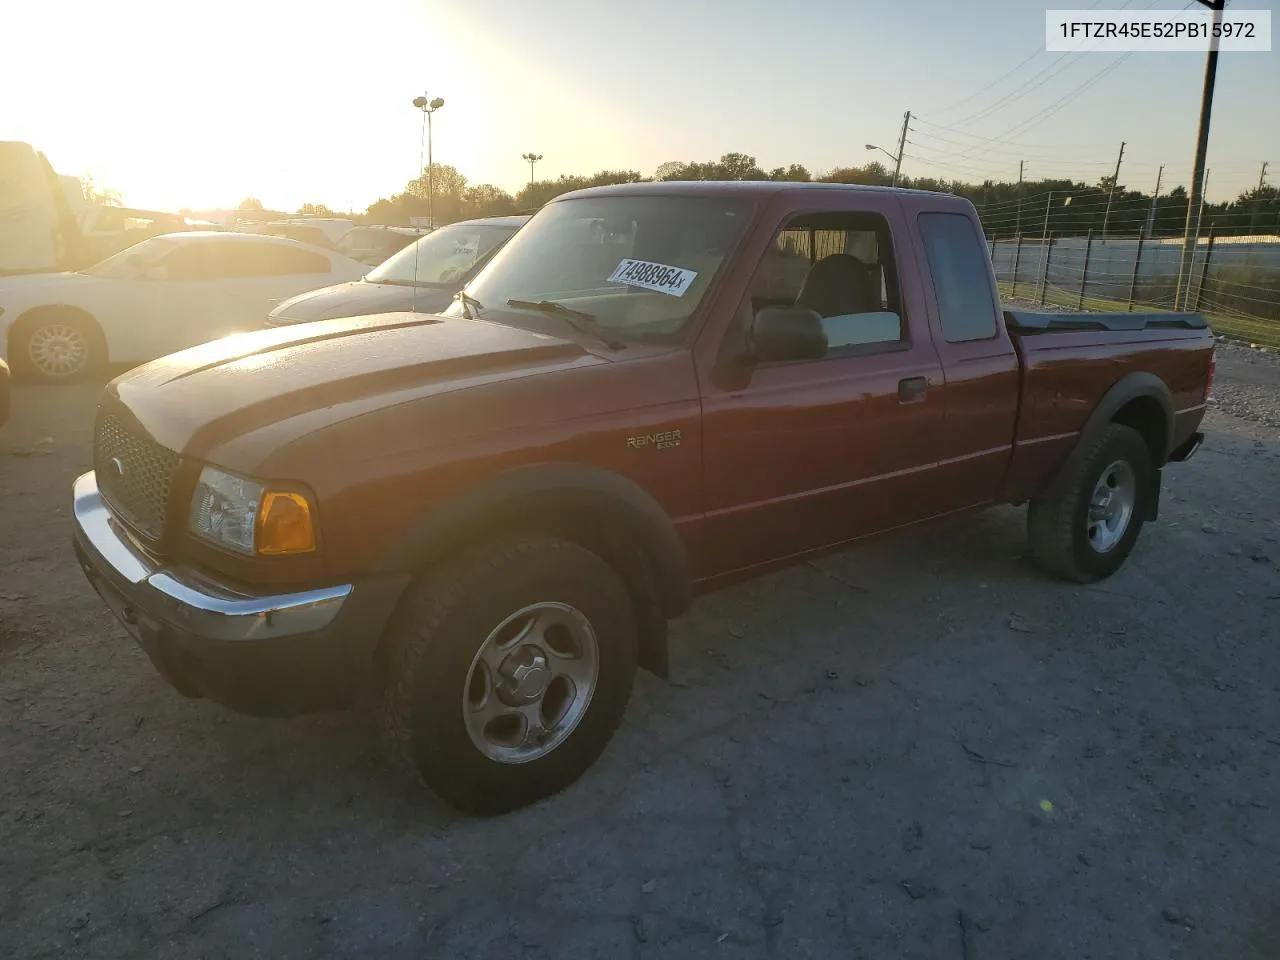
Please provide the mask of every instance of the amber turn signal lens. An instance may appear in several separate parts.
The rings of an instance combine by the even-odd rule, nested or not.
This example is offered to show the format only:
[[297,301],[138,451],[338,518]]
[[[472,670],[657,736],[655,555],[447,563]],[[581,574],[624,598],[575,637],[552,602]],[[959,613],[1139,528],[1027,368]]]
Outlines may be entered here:
[[257,553],[261,555],[280,555],[312,552],[315,548],[315,537],[310,505],[304,496],[298,493],[268,491],[264,495],[258,518],[255,542]]

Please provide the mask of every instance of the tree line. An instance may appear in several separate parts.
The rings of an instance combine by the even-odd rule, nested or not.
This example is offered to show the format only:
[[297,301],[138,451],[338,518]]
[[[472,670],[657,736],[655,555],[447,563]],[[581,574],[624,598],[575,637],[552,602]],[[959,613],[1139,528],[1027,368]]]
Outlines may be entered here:
[[[837,168],[817,176],[800,164],[764,170],[753,156],[731,152],[714,161],[674,161],[662,164],[650,178],[635,170],[602,170],[590,175],[561,175],[553,180],[534,180],[513,194],[489,183],[473,185],[452,165],[438,164],[407,183],[403,191],[372,203],[358,219],[367,223],[403,225],[433,209],[436,222],[443,224],[465,219],[530,212],[562,194],[587,187],[648,181],[743,180],[891,185],[893,173],[880,162]],[[1188,201],[1186,188],[1176,187],[1152,201],[1151,195],[1104,178],[1093,184],[1067,179],[1046,179],[1019,183],[989,180],[979,183],[902,176],[899,186],[965,196],[975,205],[991,238],[998,239],[1046,234],[1082,235],[1090,230],[1112,236],[1181,236],[1185,225]],[[1265,186],[1244,191],[1234,201],[1204,205],[1200,217],[1202,233],[1236,234],[1280,232],[1280,189]],[[330,214],[322,204],[304,204],[299,213]]]

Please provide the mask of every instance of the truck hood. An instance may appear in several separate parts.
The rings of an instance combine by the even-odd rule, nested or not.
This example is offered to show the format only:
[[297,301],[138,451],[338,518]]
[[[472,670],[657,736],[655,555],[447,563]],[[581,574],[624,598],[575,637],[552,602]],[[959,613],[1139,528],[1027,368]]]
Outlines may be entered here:
[[421,287],[415,288],[401,285],[360,281],[352,281],[309,291],[282,302],[269,315],[268,324],[275,325],[405,311],[432,313],[442,310],[451,303],[453,290]]
[[491,322],[408,313],[396,313],[316,322],[231,336],[157,359],[109,383],[104,406],[121,408],[161,445],[187,456],[205,458],[221,444],[276,424],[302,419],[284,432],[303,433],[376,409],[490,380],[521,376],[577,364],[605,363],[573,341]]

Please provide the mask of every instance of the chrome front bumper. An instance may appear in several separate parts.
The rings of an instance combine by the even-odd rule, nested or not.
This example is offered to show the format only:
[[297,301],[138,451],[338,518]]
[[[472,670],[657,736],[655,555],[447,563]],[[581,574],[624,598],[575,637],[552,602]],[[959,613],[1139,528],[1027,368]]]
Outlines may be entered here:
[[247,595],[230,590],[196,574],[160,569],[130,543],[118,527],[99,491],[93,471],[80,476],[74,483],[73,507],[77,553],[86,576],[121,622],[137,637],[140,618],[150,618],[193,638],[230,642],[268,640],[318,632],[331,625],[354,589],[350,584],[285,594]]

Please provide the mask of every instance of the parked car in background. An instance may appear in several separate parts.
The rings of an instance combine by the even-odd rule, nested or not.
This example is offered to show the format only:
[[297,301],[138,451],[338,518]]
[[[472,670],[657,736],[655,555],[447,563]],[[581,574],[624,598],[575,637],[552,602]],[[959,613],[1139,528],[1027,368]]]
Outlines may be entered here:
[[360,278],[369,268],[337,253],[278,237],[234,233],[194,231],[151,237],[81,272],[0,278],[0,356],[7,356],[15,374],[53,382],[71,382],[102,363],[139,363],[235,332],[262,327],[262,319],[276,304],[306,290]]
[[269,235],[283,237],[329,249],[337,249],[342,238],[354,228],[355,224],[353,220],[346,218],[329,218],[308,216],[269,221],[264,224],[262,232]]
[[150,237],[193,229],[192,225],[180,214],[107,205],[91,205],[84,207],[77,217],[83,241],[82,253],[78,267],[90,266]]
[[456,294],[529,219],[526,215],[461,221],[435,230],[389,258],[369,272],[362,280],[311,291],[280,304],[266,319],[273,326],[350,316],[406,311],[434,313],[448,306]]
[[355,227],[346,233],[337,244],[336,248],[345,255],[375,267],[426,234],[424,230],[412,228],[377,225]]

